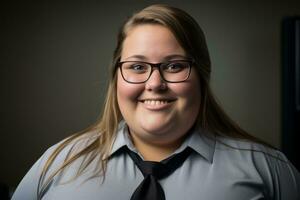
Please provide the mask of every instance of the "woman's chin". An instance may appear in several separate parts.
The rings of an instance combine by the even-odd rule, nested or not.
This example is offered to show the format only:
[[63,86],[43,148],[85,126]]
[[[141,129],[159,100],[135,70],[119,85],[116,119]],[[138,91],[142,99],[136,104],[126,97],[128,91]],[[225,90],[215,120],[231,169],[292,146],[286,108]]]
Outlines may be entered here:
[[159,122],[153,123],[145,122],[141,124],[141,127],[144,132],[146,132],[146,134],[156,135],[158,136],[166,133],[170,131],[167,130],[170,130],[171,127],[169,126],[172,124],[166,123],[162,123],[161,121]]

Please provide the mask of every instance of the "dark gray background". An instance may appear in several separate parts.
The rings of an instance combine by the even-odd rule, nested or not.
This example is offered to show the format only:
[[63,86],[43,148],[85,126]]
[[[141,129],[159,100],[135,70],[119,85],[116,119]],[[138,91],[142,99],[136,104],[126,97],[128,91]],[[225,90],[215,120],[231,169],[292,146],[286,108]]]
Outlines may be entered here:
[[[47,148],[69,135],[86,127],[95,121],[100,112],[107,78],[107,69],[112,57],[112,52],[116,43],[116,33],[122,21],[133,12],[158,1],[125,1],[89,2],[79,1],[68,3],[45,1],[8,1],[11,3],[0,3],[0,54],[1,123],[0,130],[0,180],[12,186],[16,186],[28,169]],[[214,0],[200,1],[159,1],[177,6],[189,12],[201,25],[206,35],[212,61],[212,85],[216,95],[228,113],[243,127],[254,135],[267,141],[275,146],[280,148],[281,128],[281,77],[281,60],[280,27],[283,17],[300,14],[300,1],[218,1]]]

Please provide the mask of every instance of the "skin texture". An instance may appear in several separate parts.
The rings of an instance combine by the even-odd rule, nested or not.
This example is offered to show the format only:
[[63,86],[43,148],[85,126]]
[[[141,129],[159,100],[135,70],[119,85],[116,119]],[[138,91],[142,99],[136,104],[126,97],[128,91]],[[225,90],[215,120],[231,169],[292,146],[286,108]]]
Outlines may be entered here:
[[[119,69],[117,76],[117,98],[119,107],[122,114],[129,127],[130,134],[134,144],[139,151],[143,156],[145,160],[159,161],[165,158],[175,150],[182,142],[189,129],[193,126],[198,114],[200,105],[200,90],[199,79],[193,66],[189,79],[184,82],[178,83],[168,83],[162,80],[158,70],[154,70],[150,78],[146,83],[138,84],[133,84],[125,82],[122,77]],[[121,56],[121,61],[144,61],[154,63],[164,62],[172,60],[185,59],[185,52],[179,44],[173,34],[165,26],[148,24],[146,25],[138,25],[131,29],[124,41]],[[168,100],[168,103],[164,102],[156,103],[143,100]]]

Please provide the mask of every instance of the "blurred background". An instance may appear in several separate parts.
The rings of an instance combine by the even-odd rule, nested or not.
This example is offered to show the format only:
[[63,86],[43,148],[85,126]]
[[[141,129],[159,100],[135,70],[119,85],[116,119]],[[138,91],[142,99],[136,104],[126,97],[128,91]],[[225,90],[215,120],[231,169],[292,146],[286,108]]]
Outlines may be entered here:
[[58,1],[1,1],[0,6],[0,93],[1,116],[0,125],[0,181],[5,183],[11,187],[15,187],[33,164],[47,148],[75,132],[82,130],[95,121],[99,115],[103,101],[108,73],[107,69],[112,58],[112,53],[116,43],[116,34],[122,22],[132,13],[154,3],[166,3],[183,9],[193,16],[205,32],[212,62],[212,78],[211,83],[215,94],[229,115],[246,130],[276,147],[281,148],[282,129],[281,50],[281,23],[284,18],[290,16],[300,15],[300,1],[287,0],[283,1],[219,1],[215,0],[197,1],[180,0],[166,1],[153,1],[124,0],[120,1],[100,1],[96,2],[76,1],[69,3]]

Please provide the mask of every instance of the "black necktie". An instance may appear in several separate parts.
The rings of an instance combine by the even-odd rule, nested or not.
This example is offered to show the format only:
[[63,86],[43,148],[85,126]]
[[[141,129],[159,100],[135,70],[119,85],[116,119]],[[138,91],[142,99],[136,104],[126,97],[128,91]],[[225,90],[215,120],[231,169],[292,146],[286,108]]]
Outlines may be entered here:
[[138,167],[142,173],[144,177],[144,179],[136,189],[132,195],[130,200],[165,200],[165,195],[163,189],[159,183],[158,180],[168,176],[172,173],[179,167],[181,166],[186,159],[190,154],[192,150],[188,148],[181,152],[172,156],[171,157],[160,162],[147,161],[143,161],[136,153],[126,148],[129,155]]

